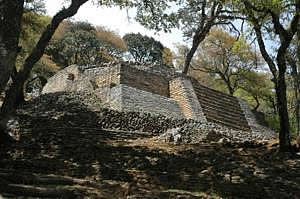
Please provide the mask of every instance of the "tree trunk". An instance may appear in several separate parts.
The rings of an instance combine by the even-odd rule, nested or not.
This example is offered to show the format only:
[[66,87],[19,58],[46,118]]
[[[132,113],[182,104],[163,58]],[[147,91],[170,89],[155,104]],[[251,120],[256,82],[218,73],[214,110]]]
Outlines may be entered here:
[[200,40],[195,42],[195,41],[194,39],[192,46],[192,47],[189,51],[186,57],[183,70],[183,74],[187,75],[190,64],[195,53],[201,41]]
[[300,67],[300,23],[298,26],[297,35],[296,37],[297,41],[296,46],[297,44],[296,59],[296,72],[297,70],[296,79],[297,90],[296,93],[298,94],[297,99],[296,109],[297,127],[297,135],[300,136],[300,101],[299,97],[300,87],[300,80],[298,72],[298,67]]
[[[23,13],[24,0],[2,0],[0,3],[0,95],[4,90],[15,66],[17,55],[20,50],[18,46],[20,33],[21,29],[21,21]],[[7,117],[0,113],[0,143],[9,142],[12,140],[8,134],[6,134],[6,123]]]
[[287,106],[286,85],[285,78],[286,66],[286,62],[285,55],[283,54],[278,54],[277,59],[278,68],[279,68],[278,74],[278,78],[275,86],[276,88],[276,94],[278,107],[280,123],[279,140],[280,147],[280,151],[284,152],[291,151],[290,135],[289,118]]
[[[50,24],[46,28],[42,34],[38,42],[34,48],[31,53],[26,59],[22,70],[17,73],[15,79],[7,92],[2,106],[0,115],[2,120],[6,118],[15,112],[18,97],[20,97],[20,92],[23,88],[25,82],[29,76],[34,65],[42,56],[46,47],[48,44],[55,31],[59,25],[63,20],[76,14],[81,5],[87,2],[89,0],[73,0],[69,7],[58,12],[53,18]],[[11,27],[9,26],[6,28],[8,29]],[[9,2],[13,0],[7,0]],[[13,65],[13,67],[15,63],[15,59]],[[21,21],[21,17],[19,20]]]
[[[299,91],[300,87],[299,82],[299,77],[297,65],[297,60],[294,60],[294,56],[293,58],[288,52],[286,56],[287,58],[287,60],[292,70],[291,74],[293,79],[293,83],[294,89],[293,87],[295,98],[295,104],[296,104],[295,108],[295,112],[294,112],[296,119],[296,130],[297,136],[299,133],[300,122],[299,109]],[[297,57],[296,59],[298,59]]]
[[195,33],[194,37],[193,38],[192,46],[191,48],[187,54],[184,65],[183,71],[182,73],[186,75],[187,75],[192,59],[198,47],[202,41],[203,41],[213,25],[211,20],[205,27],[203,27],[201,31]]
[[258,109],[260,105],[259,98],[257,96],[253,96],[254,100],[255,98],[256,104],[256,105],[253,110],[257,112],[257,108]]
[[231,88],[230,82],[226,82],[227,87],[230,95],[233,96],[235,91],[232,87]]
[[13,68],[15,65],[17,55],[19,51],[18,42],[19,44],[19,38],[21,27],[21,19],[23,14],[23,10],[24,0],[2,0],[0,3],[0,72],[1,70],[0,77],[0,94],[5,89]]

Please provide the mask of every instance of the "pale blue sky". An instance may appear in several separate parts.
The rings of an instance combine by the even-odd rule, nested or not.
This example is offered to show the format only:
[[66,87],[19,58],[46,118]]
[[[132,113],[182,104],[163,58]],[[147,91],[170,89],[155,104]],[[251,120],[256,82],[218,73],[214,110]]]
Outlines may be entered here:
[[[121,10],[118,8],[100,8],[96,6],[89,2],[80,8],[77,14],[72,18],[76,20],[87,21],[95,25],[99,25],[104,26],[112,30],[118,32],[122,36],[127,33],[131,33],[132,32],[136,33],[140,32],[141,34],[151,36],[160,41],[164,45],[174,51],[174,43],[183,43],[182,36],[181,32],[178,30],[174,30],[170,33],[158,32],[160,33],[155,34],[155,32],[146,29],[132,19],[128,20],[128,16],[134,17],[134,10],[129,11],[129,16],[125,10]],[[47,0],[46,5],[47,11],[50,16],[53,16],[56,12],[62,8],[63,4],[63,0]]]

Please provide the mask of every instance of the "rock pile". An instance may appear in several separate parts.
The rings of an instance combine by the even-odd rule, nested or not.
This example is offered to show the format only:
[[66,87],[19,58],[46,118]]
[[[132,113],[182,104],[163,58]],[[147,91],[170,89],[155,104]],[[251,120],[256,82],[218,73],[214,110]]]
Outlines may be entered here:
[[56,122],[66,126],[70,125],[100,128],[107,129],[128,131],[129,132],[145,132],[151,135],[155,136],[159,135],[159,139],[170,142],[194,143],[203,142],[218,142],[222,137],[233,142],[241,142],[257,140],[269,140],[275,136],[271,134],[257,132],[255,133],[244,131],[240,131],[229,129],[213,123],[204,123],[200,121],[181,119],[175,119],[160,115],[152,115],[148,113],[134,112],[120,112],[108,109],[103,106],[95,94],[88,92],[83,92],[79,93],[73,92],[60,92],[56,93],[46,94],[34,99],[22,107],[18,112],[19,117],[24,120],[26,120],[26,115],[36,116],[34,118],[44,118],[43,120]]

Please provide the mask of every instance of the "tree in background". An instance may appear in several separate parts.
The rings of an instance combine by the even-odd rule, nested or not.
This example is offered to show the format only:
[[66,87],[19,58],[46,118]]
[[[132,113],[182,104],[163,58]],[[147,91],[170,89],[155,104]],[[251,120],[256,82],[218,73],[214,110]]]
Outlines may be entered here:
[[209,73],[214,76],[216,80],[220,80],[224,82],[230,95],[233,95],[238,88],[239,90],[239,86],[242,81],[247,78],[248,72],[256,68],[263,63],[258,59],[260,58],[243,37],[238,38],[220,29],[212,29],[209,34],[206,38],[201,44],[191,65],[194,70],[199,70],[204,72]]
[[[245,91],[246,92],[245,97],[249,96],[253,99],[249,102],[254,101],[253,105],[253,109],[254,111],[258,111],[259,107],[264,103],[268,103],[269,100],[274,97],[274,94],[272,90],[272,87],[270,79],[269,74],[267,74],[262,72],[248,71],[244,74],[243,78],[244,77],[239,83],[239,89],[241,89]],[[266,108],[271,108],[273,113],[276,112],[276,105],[275,108],[273,103],[271,106],[263,108],[266,109],[263,111],[267,111]]]
[[104,56],[108,57],[108,60],[119,60],[123,59],[124,53],[128,50],[125,42],[117,33],[106,28],[102,26],[97,26],[96,29],[96,36],[98,40],[100,40],[103,46],[102,51],[101,51],[103,55]]
[[[300,0],[296,0],[292,3],[289,1],[252,1],[245,0],[241,1],[236,1],[236,7],[240,7],[240,12],[245,16],[253,28],[262,56],[268,65],[273,77],[272,78],[275,87],[280,124],[279,138],[280,142],[280,151],[291,151],[290,134],[290,127],[288,110],[287,105],[287,96],[286,79],[285,77],[287,69],[287,64],[286,55],[288,48],[296,33],[299,25],[300,15]],[[275,52],[275,55],[271,55],[266,49],[265,37],[264,33],[275,36],[273,38],[278,41],[278,47]]]
[[1,141],[5,142],[9,140],[9,136],[4,131],[9,115],[13,114],[17,106],[18,95],[23,89],[24,84],[30,75],[33,67],[40,59],[43,55],[45,49],[58,26],[63,20],[74,15],[82,5],[89,0],[72,0],[68,8],[64,8],[57,13],[41,34],[40,38],[30,53],[25,60],[23,65],[19,71],[15,70],[17,56],[20,51],[19,42],[21,27],[21,22],[24,11],[24,0],[5,0],[0,2],[0,71],[1,69],[0,78],[0,93],[4,90],[10,77],[12,76],[12,71],[15,71],[12,84],[6,93],[4,101],[1,108],[0,118],[0,133]]
[[173,54],[171,50],[169,48],[166,47],[163,49],[162,56],[163,63],[161,63],[169,67],[174,67],[173,61],[174,59]]
[[[49,23],[51,21],[51,17],[45,16],[45,6],[44,1],[34,1],[31,3],[26,5],[22,19],[22,25],[20,38],[20,42],[19,42],[22,47],[21,51],[18,55],[16,65],[16,71],[21,70],[26,58],[34,47],[37,41],[39,36]],[[57,72],[59,68],[56,64],[52,62],[49,56],[43,55],[40,61],[37,62],[32,69],[30,76],[26,82],[24,86],[26,91],[27,82],[32,82],[31,78],[32,79],[42,79],[44,80],[51,76]],[[20,89],[20,93],[19,93],[17,99],[18,103],[25,102],[23,89]]]
[[[184,37],[188,40],[192,40],[192,45],[186,55],[183,68],[183,73],[187,74],[193,57],[198,47],[208,34],[211,28],[218,25],[227,25],[232,29],[236,30],[231,20],[236,20],[241,18],[238,12],[234,10],[235,7],[231,6],[228,1],[214,0],[210,1],[204,0],[182,0],[178,1],[170,0],[168,1],[144,1],[143,5],[139,3],[138,7],[137,20],[143,25],[151,29],[154,29],[158,31],[162,30],[169,31],[173,28],[179,28],[184,32]],[[179,9],[172,9],[170,8],[175,5]]]
[[147,35],[142,35],[139,33],[129,33],[124,35],[123,39],[125,42],[127,46],[129,54],[128,58],[129,60],[133,60],[140,63],[156,63],[168,65],[172,65],[172,54],[169,48],[164,47],[162,43],[158,41],[151,37],[145,36]]
[[52,57],[54,61],[60,65],[63,68],[73,64],[84,65],[93,65],[97,63],[113,61],[113,60],[120,59],[123,53],[126,49],[125,45],[121,38],[117,34],[102,27],[95,27],[89,23],[80,21],[75,23],[69,22],[61,26],[65,30],[60,29],[58,33],[57,40],[55,37],[46,50],[46,53]]

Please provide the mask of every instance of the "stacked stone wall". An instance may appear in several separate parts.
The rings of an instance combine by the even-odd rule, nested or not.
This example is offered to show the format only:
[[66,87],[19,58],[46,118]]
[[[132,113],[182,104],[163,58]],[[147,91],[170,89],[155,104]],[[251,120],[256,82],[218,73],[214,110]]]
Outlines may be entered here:
[[[115,86],[120,84],[120,70],[121,66],[119,65],[118,65],[111,67],[101,68],[95,73],[94,71],[93,75],[96,77],[94,77],[95,85],[99,88],[111,88]],[[88,74],[89,72],[88,70],[84,73],[91,77],[92,76]]]
[[268,128],[259,124],[255,116],[252,112],[249,106],[245,100],[238,98],[238,99],[240,106],[244,113],[246,119],[253,133],[254,132],[259,133],[259,132],[264,134],[268,133],[269,134],[275,135],[275,132]]
[[[92,126],[101,129],[123,130],[129,133],[133,133],[133,138],[136,131],[151,135],[161,135],[171,128],[179,128],[184,142],[193,143],[197,143],[203,141],[217,141],[223,137],[235,142],[254,141],[268,140],[275,137],[271,134],[259,132],[236,131],[214,123],[183,119],[178,119],[167,116],[159,115],[155,115],[143,112],[121,112],[109,109],[104,109],[99,102],[98,98],[94,96],[94,93],[64,92],[58,92],[56,93],[46,94],[32,100],[18,109],[17,113],[21,121],[30,117],[37,119],[31,122],[39,122],[43,121],[48,122],[55,122],[56,125],[60,124],[66,127],[70,126],[81,127],[88,127]],[[23,125],[21,129],[25,129]]]
[[111,92],[110,99],[110,108],[116,110],[129,112],[132,111],[142,112],[146,112],[157,115],[162,115],[177,118],[183,118],[183,114],[181,112],[180,108],[175,100],[159,95],[145,91],[130,87],[126,85],[121,84],[111,89],[110,94]]
[[[43,92],[41,93],[49,93],[65,91],[71,89],[73,89],[72,88],[74,81],[78,81],[81,77],[80,76],[80,72],[77,66],[76,65],[72,65],[56,73],[57,74],[48,79],[48,82],[43,89]],[[72,76],[72,78],[69,77]]]
[[[103,67],[91,66],[70,66],[60,71],[54,76],[48,80],[48,82],[44,88],[42,93],[49,93],[65,91],[72,92],[93,92],[105,107],[120,111],[130,111],[147,112],[153,114],[159,114],[176,118],[183,118],[192,119],[205,122],[209,121],[218,122],[230,128],[243,129],[239,127],[244,123],[250,126],[252,131],[260,131],[264,128],[257,123],[256,119],[250,110],[246,102],[240,101],[241,111],[237,100],[222,93],[217,92],[194,83],[193,79],[189,79],[171,69],[161,66],[148,66],[133,65],[132,67],[126,63],[115,63]],[[241,121],[243,117],[245,121]],[[243,113],[246,117],[244,118]]]
[[160,75],[159,75],[134,68],[126,66],[122,66],[120,71],[121,75],[120,80],[120,84],[122,84],[141,90],[167,97],[169,97],[169,84],[167,79]]
[[170,82],[170,97],[174,99],[179,105],[183,113],[186,118],[191,119],[203,121],[205,122],[206,120],[200,104],[198,100],[190,80],[186,79],[182,77],[178,77]]

